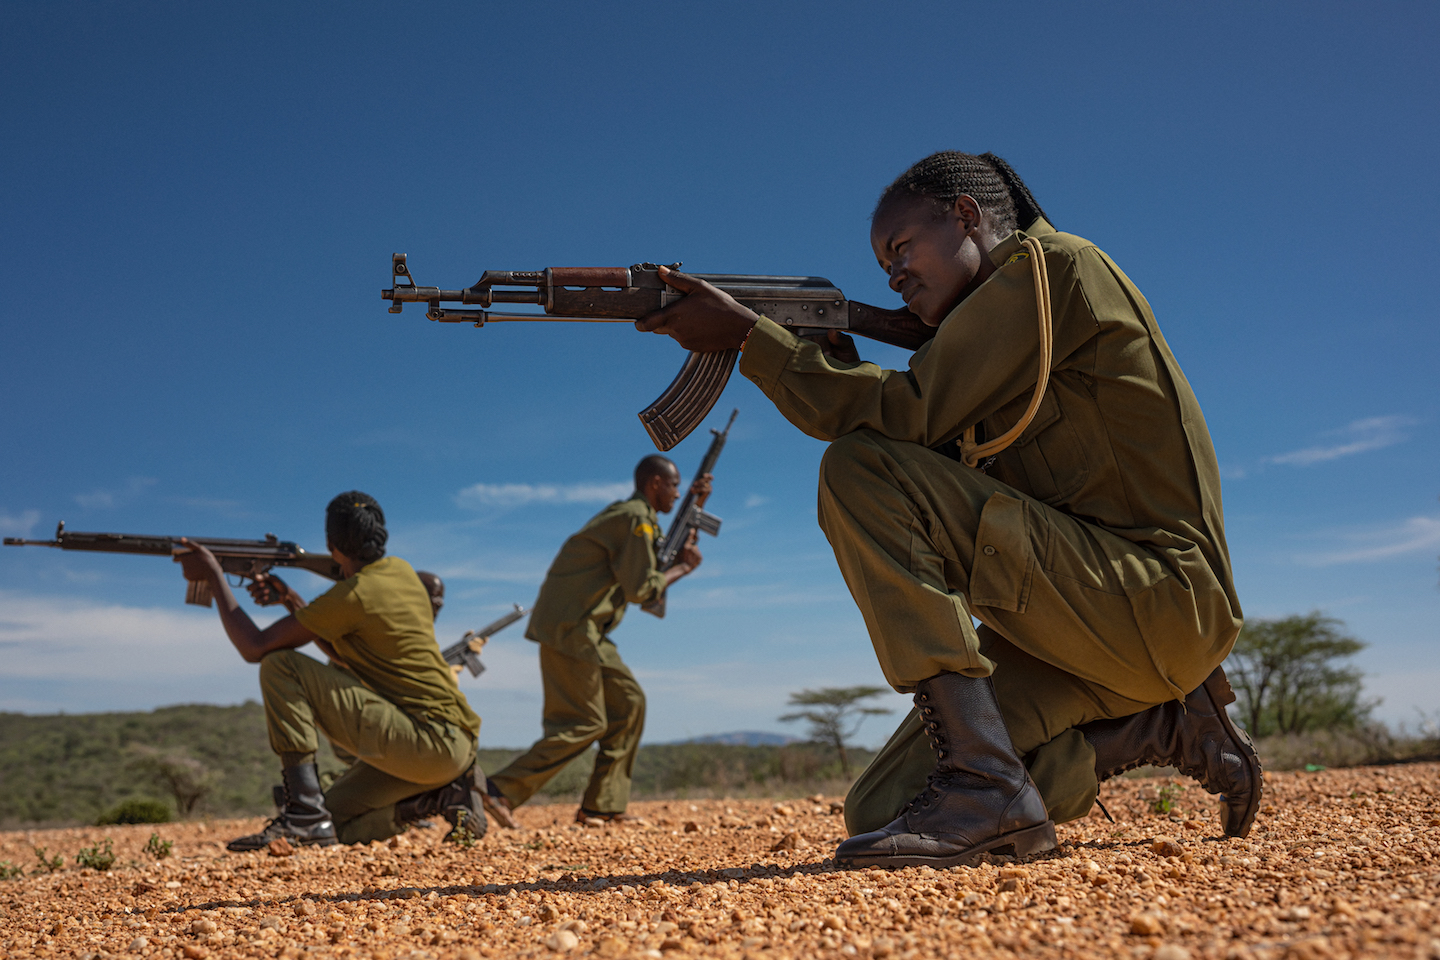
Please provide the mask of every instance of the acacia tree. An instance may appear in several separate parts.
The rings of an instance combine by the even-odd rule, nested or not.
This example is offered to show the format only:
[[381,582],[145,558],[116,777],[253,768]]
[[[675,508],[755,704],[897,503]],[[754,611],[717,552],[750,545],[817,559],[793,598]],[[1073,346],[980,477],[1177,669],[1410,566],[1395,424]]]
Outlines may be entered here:
[[219,781],[219,774],[182,750],[162,750],[146,745],[132,743],[131,748],[134,755],[133,766],[145,772],[174,797],[177,810],[182,817],[190,817],[199,801],[209,794]]
[[1225,665],[1237,695],[1237,707],[1249,732],[1255,737],[1330,728],[1352,729],[1364,723],[1378,702],[1361,702],[1362,672],[1357,668],[1338,664],[1366,647],[1365,643],[1344,633],[1344,623],[1317,612],[1245,624]]
[[885,693],[887,688],[871,686],[807,689],[790,695],[788,706],[811,708],[783,715],[779,718],[783,723],[804,720],[810,724],[810,739],[815,742],[828,744],[836,748],[844,777],[851,776],[846,746],[866,717],[891,713],[891,709],[859,706],[859,702]]

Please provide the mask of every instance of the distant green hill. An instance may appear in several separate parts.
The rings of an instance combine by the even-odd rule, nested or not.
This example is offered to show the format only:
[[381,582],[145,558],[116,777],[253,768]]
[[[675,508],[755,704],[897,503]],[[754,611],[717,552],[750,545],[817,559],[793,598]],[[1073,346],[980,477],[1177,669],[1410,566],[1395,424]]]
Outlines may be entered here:
[[[162,774],[167,771],[183,790],[188,783],[201,785],[191,816],[246,816],[272,813],[271,786],[279,781],[276,757],[268,746],[262,707],[253,701],[237,706],[180,705],[147,712],[33,716],[0,712],[0,828],[94,822],[105,811],[130,798],[157,798],[177,808],[177,796]],[[635,769],[635,795],[792,795],[819,789],[832,794],[844,789],[833,754],[813,744],[746,746],[706,743],[642,746]],[[593,752],[584,755],[547,785],[545,798],[572,801],[583,787],[593,762]],[[513,749],[484,749],[479,752],[482,769],[496,771],[520,751]],[[323,773],[332,774],[342,768],[326,747],[319,757]],[[859,770],[872,754],[855,748],[850,758]]]

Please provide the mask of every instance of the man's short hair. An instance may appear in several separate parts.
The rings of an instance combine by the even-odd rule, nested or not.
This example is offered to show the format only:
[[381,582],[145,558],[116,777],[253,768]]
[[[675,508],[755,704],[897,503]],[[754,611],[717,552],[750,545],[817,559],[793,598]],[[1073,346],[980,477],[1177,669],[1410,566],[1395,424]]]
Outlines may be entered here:
[[383,510],[375,499],[360,491],[348,491],[337,496],[328,504],[326,512],[326,536],[330,546],[346,556],[367,564],[383,557],[388,536]]
[[663,476],[668,477],[672,471],[678,473],[678,469],[670,459],[658,454],[652,454],[642,459],[637,465],[634,472],[635,490],[643,491],[648,483],[649,479],[654,476]]

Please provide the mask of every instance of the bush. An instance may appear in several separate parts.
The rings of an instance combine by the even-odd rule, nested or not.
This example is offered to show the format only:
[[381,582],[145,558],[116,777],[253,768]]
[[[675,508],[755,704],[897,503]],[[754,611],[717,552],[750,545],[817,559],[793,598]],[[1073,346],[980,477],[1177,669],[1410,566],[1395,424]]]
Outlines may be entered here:
[[96,821],[97,825],[126,824],[142,824],[169,823],[173,818],[170,807],[162,801],[145,798],[130,798],[100,816]]
[[157,833],[152,833],[143,851],[158,861],[168,858],[172,853],[174,841],[162,840]]
[[81,848],[74,859],[80,867],[93,869],[97,871],[108,871],[113,865],[116,859],[111,838],[105,837],[103,843],[90,847]]

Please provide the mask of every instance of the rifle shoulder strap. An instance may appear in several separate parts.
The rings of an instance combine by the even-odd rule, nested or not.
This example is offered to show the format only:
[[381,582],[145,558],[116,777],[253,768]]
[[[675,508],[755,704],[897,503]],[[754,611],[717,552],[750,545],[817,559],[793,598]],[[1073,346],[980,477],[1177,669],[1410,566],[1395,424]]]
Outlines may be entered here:
[[959,445],[963,462],[974,469],[985,458],[994,456],[1008,447],[1021,435],[1035,417],[1048,385],[1053,351],[1053,325],[1048,277],[1043,251],[1039,241],[1031,236],[1021,241],[1029,252],[1036,295],[1040,348],[1040,368],[1036,386],[1027,409],[1019,421],[1001,436],[982,444],[975,443],[976,427],[972,425],[963,432]]

